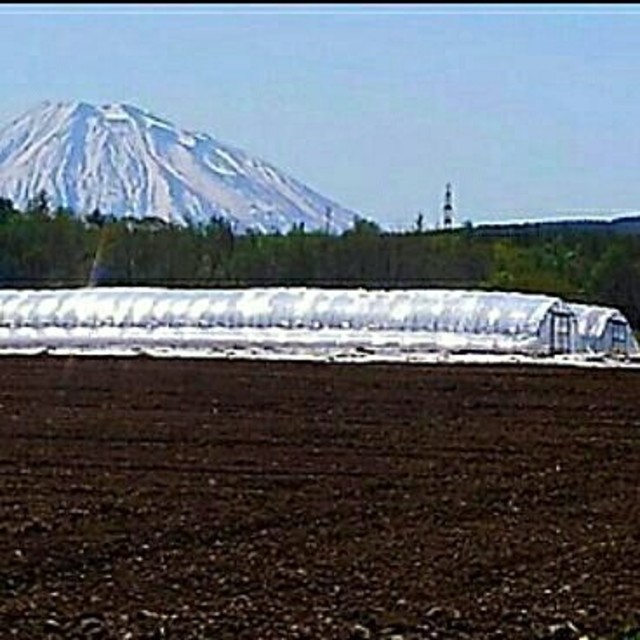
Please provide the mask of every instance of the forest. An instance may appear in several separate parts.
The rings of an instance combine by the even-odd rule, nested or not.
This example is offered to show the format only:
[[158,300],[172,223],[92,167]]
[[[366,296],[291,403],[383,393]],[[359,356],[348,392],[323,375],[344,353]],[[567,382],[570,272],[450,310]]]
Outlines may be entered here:
[[371,221],[356,217],[351,228],[340,235],[306,230],[300,224],[286,233],[258,233],[234,234],[228,221],[213,218],[208,225],[187,227],[170,225],[156,219],[115,219],[98,211],[79,216],[69,209],[51,207],[45,194],[41,194],[20,211],[9,199],[0,198],[0,288],[52,288],[86,286],[148,286],[222,288],[258,286],[301,286],[391,288],[474,288],[555,294],[568,300],[619,307],[637,332],[640,326],[640,234],[545,227],[526,233],[479,230],[469,224],[454,230],[424,230],[417,226],[413,231],[388,233]]

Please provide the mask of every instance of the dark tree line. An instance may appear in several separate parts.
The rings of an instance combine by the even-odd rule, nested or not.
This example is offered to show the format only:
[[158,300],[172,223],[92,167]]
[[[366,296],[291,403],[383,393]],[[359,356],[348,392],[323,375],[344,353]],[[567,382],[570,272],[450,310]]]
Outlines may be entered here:
[[414,288],[434,287],[499,289],[560,295],[567,299],[620,307],[636,329],[640,328],[640,235],[559,229],[525,234],[479,233],[470,226],[456,231],[425,231],[418,227],[412,232],[384,234],[375,223],[356,218],[353,227],[340,235],[306,231],[299,225],[286,234],[233,233],[229,224],[218,218],[201,227],[178,227],[155,220],[117,220],[95,211],[81,218],[66,208],[52,209],[42,193],[19,212],[9,200],[0,198],[0,287],[9,288],[140,285],[144,286],[195,287],[298,286]]

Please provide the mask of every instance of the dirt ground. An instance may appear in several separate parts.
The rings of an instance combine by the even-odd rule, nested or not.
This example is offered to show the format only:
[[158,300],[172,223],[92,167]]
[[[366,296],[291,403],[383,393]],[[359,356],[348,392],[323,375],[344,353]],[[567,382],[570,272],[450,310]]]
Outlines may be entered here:
[[640,622],[640,372],[537,367],[366,365],[222,361],[28,357],[0,359],[0,638],[226,639],[539,638],[609,637]]

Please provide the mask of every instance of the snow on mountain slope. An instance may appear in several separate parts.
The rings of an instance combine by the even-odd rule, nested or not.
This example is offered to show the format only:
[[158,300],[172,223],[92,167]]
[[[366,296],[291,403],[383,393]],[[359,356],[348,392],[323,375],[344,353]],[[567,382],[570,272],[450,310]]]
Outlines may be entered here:
[[69,207],[79,214],[88,214],[97,208],[104,214],[142,218],[151,216],[179,224],[202,224],[217,216],[230,220],[235,230],[287,231],[294,223],[304,223],[306,230],[326,228],[328,217],[331,231],[339,233],[352,225],[354,213],[324,197],[267,163],[249,156],[241,150],[222,144],[205,134],[188,132],[139,108],[124,104],[96,106],[81,102],[65,103],[44,102],[0,130],[0,196],[9,198],[20,208],[44,189],[53,204]]

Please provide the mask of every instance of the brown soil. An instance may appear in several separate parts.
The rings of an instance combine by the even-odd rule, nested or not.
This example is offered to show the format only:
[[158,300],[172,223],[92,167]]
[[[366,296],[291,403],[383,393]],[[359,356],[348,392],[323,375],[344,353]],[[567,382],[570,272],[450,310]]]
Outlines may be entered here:
[[406,366],[33,357],[0,359],[0,638],[163,638],[186,639],[551,638],[596,637],[640,623],[640,372],[537,367]]

